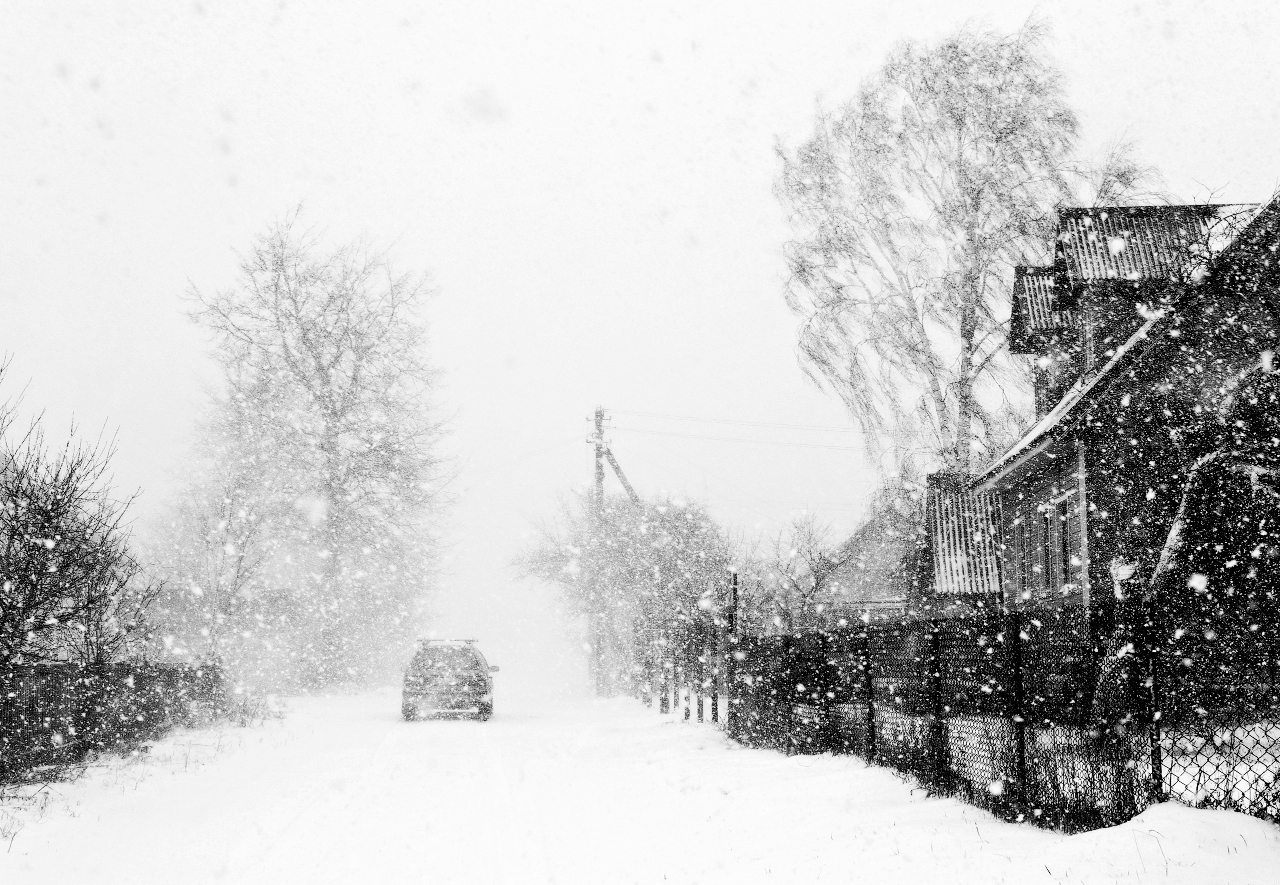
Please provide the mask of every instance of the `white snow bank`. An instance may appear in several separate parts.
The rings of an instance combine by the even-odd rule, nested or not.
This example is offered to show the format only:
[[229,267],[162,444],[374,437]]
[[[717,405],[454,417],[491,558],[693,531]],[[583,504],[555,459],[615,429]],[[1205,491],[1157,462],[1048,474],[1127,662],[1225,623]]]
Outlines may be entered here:
[[499,710],[491,722],[400,722],[397,694],[295,699],[288,719],[258,728],[178,733],[141,758],[102,765],[76,783],[59,785],[45,808],[5,806],[10,822],[23,824],[10,845],[0,844],[0,882],[9,883],[388,883],[747,883],[751,882],[986,883],[1082,882],[1257,883],[1280,881],[1280,828],[1236,813],[1161,805],[1120,827],[1072,837],[1004,822],[955,799],[928,799],[889,771],[851,757],[793,756],[735,747],[710,725],[687,724],[626,701],[568,703],[524,713]]

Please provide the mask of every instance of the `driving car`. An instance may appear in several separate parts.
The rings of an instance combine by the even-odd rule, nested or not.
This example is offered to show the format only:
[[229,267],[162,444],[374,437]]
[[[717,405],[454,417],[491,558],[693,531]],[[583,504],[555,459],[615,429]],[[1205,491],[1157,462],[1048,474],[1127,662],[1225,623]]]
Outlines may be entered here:
[[482,721],[489,720],[493,710],[493,674],[499,671],[499,667],[489,665],[477,647],[475,640],[444,640],[428,639],[419,641],[417,649],[405,672],[402,693],[402,715],[407,722],[423,717],[469,716]]

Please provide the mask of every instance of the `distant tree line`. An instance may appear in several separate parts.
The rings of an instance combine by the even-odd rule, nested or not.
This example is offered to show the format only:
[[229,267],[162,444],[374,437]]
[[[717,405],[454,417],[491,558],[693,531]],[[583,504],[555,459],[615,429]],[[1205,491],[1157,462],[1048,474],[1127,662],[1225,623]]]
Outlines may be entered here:
[[820,618],[837,574],[854,565],[852,549],[837,542],[830,528],[811,514],[803,514],[773,537],[748,540],[731,536],[709,513],[706,503],[670,497],[634,501],[624,496],[607,496],[599,506],[591,494],[571,497],[555,520],[540,528],[538,538],[516,563],[523,574],[549,582],[560,590],[582,632],[596,691],[606,695],[635,690],[660,677],[661,664],[671,658],[671,649],[712,648],[729,623],[731,578],[736,573],[739,586],[737,616],[740,631],[767,635],[813,624]]
[[708,630],[719,615],[724,581],[729,572],[731,553],[726,535],[698,502],[664,499],[634,503],[629,497],[607,497],[598,505],[593,495],[571,499],[554,523],[544,527],[537,542],[518,562],[524,573],[556,585],[584,627],[595,688],[604,695],[624,691],[646,679],[667,645],[684,647],[696,635]]

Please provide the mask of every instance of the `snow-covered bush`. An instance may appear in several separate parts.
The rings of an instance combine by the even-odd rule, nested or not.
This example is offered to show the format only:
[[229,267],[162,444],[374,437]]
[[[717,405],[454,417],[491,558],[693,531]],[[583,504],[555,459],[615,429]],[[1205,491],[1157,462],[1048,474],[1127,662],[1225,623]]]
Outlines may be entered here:
[[544,528],[538,541],[516,564],[523,572],[559,587],[571,608],[584,620],[597,692],[611,694],[636,686],[656,687],[663,679],[663,666],[674,660],[688,672],[706,662],[697,659],[714,645],[717,625],[722,625],[731,552],[725,533],[698,502],[668,498],[636,504],[626,497],[607,498],[598,506],[586,496],[564,507],[558,523]]

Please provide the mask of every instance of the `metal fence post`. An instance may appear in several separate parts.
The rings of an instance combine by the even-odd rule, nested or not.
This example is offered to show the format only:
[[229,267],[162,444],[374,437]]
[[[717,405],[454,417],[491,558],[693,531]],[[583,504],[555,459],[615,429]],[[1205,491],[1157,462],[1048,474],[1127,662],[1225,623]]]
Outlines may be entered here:
[[678,657],[673,656],[672,661],[672,713],[677,715],[680,711],[681,705],[681,687],[683,676],[681,665]]
[[723,660],[718,647],[713,651],[709,648],[707,653],[710,669],[711,696],[710,701],[710,718],[712,723],[719,723],[719,717],[720,678],[723,668]]
[[1155,632],[1152,621],[1157,610],[1153,599],[1152,604],[1144,606],[1139,645],[1144,659],[1146,690],[1145,695],[1149,743],[1151,774],[1150,794],[1153,803],[1159,803],[1166,800],[1164,785],[1161,739],[1161,721],[1163,717],[1159,687],[1158,663],[1153,636]]
[[862,634],[863,664],[867,710],[867,734],[865,750],[867,759],[875,762],[877,754],[877,741],[875,707],[875,697],[873,677],[874,673],[870,634],[871,628],[867,627]]
[[697,657],[698,665],[696,668],[695,684],[696,700],[696,721],[700,723],[704,722],[704,700],[703,693],[706,680],[707,662],[707,657],[705,653]]
[[950,769],[947,748],[947,738],[945,714],[942,689],[941,622],[932,619],[929,623],[929,656],[927,664],[927,687],[933,719],[931,731],[931,762],[934,769],[934,783],[940,786],[950,783]]
[[733,633],[730,638],[726,663],[726,676],[727,682],[726,697],[727,701],[726,720],[729,732],[737,737],[743,728],[743,691],[741,679],[739,654],[743,654],[743,661],[746,655],[742,651],[741,637]]
[[691,716],[691,696],[692,687],[690,683],[690,664],[687,662],[681,665],[679,683],[683,698],[683,721],[689,722]]
[[661,692],[659,700],[659,714],[667,714],[670,710],[670,687],[671,675],[665,659],[660,659],[660,667],[662,672],[661,679]]
[[1277,631],[1274,623],[1267,629],[1267,637],[1269,641],[1269,646],[1267,653],[1268,704],[1274,709],[1280,699],[1280,693],[1277,689],[1278,656],[1280,656],[1280,648],[1277,644]]
[[839,735],[833,711],[835,694],[838,678],[838,669],[833,660],[833,645],[830,634],[826,632],[819,634],[818,641],[819,658],[817,664],[818,670],[821,674],[817,689],[820,716],[819,725],[819,750],[835,752],[839,747]]
[[730,604],[728,614],[728,632],[724,659],[725,671],[727,709],[726,714],[726,729],[730,736],[736,737],[736,732],[740,725],[740,701],[738,697],[736,652],[739,640],[738,631],[738,606],[739,598],[738,575],[735,570],[731,576]]
[[1006,644],[1008,650],[1009,680],[1011,691],[1010,717],[1014,739],[1014,757],[1015,801],[1022,807],[1028,806],[1028,798],[1026,747],[1025,692],[1022,663],[1022,620],[1018,612],[1012,610],[1007,616],[1005,628]]
[[791,724],[795,683],[791,678],[793,667],[793,658],[789,634],[783,633],[776,637],[777,644],[772,667],[762,660],[760,670],[767,674],[766,691],[761,705],[765,711],[762,724],[765,732],[766,746],[772,746],[790,755],[794,744],[794,737]]

